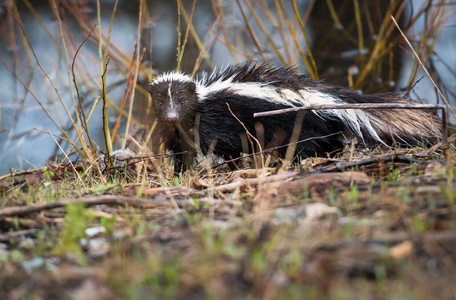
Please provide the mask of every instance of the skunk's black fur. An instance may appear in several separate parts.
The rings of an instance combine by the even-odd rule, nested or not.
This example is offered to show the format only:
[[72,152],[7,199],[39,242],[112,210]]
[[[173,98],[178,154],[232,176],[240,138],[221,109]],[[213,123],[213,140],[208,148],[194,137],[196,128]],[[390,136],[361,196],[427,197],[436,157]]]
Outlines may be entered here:
[[[282,67],[270,68],[263,65],[255,66],[247,63],[239,67],[235,66],[207,75],[198,80],[179,73],[167,73],[152,81],[149,88],[157,120],[157,127],[166,149],[176,152],[199,150],[206,155],[211,148],[213,153],[227,159],[239,157],[242,152],[253,152],[246,136],[246,131],[233,114],[242,122],[249,132],[258,138],[264,150],[288,144],[296,122],[297,113],[289,113],[258,118],[253,117],[254,113],[309,105],[355,103],[409,103],[413,101],[392,93],[382,94],[362,95],[345,88],[333,86],[312,80],[308,76],[297,74],[295,69]],[[426,143],[434,143],[439,136],[441,127],[437,116],[431,112],[420,110],[326,110],[305,112],[299,140],[308,140],[296,145],[295,157],[323,156],[343,148],[343,137],[354,136],[367,146],[382,144],[390,145],[397,144],[412,146]],[[182,165],[187,166],[192,163],[193,155],[176,159],[175,171],[179,171]],[[279,157],[284,157],[287,147],[282,147],[277,150]],[[330,135],[342,131],[344,135],[332,135]],[[328,135],[332,136],[324,138],[317,138]]]

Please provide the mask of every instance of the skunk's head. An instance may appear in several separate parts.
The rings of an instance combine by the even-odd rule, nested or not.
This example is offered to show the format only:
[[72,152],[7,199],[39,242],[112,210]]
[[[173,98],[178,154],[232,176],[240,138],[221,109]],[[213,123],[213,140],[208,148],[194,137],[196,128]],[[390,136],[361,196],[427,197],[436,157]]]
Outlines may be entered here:
[[178,122],[187,122],[189,117],[193,116],[197,98],[196,87],[195,83],[191,77],[183,75],[179,73],[169,73],[156,78],[149,86],[149,93],[151,94],[152,104],[159,122],[173,123]]

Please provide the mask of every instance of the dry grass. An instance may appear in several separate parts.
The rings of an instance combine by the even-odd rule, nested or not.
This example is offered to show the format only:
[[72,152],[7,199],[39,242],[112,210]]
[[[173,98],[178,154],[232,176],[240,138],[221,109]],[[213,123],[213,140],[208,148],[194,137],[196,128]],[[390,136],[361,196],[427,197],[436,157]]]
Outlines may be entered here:
[[454,292],[447,288],[454,280],[456,254],[453,249],[456,241],[454,204],[455,200],[452,160],[446,160],[438,153],[423,157],[423,149],[405,149],[385,154],[359,151],[350,148],[339,157],[331,160],[311,158],[303,160],[299,169],[264,169],[262,175],[252,168],[234,172],[211,171],[200,174],[189,172],[176,179],[164,161],[148,158],[131,158],[126,165],[111,170],[111,182],[106,184],[94,174],[83,177],[83,182],[90,182],[85,193],[81,193],[82,183],[76,179],[75,172],[83,173],[84,167],[61,169],[54,167],[0,178],[3,207],[0,211],[2,232],[0,240],[8,247],[2,250],[1,298],[14,298],[16,294],[44,298],[65,293],[86,296],[94,293],[98,299],[160,297],[232,298],[236,297],[275,298],[304,295],[309,299],[358,297],[377,298],[401,297],[425,299],[430,297],[449,298]]

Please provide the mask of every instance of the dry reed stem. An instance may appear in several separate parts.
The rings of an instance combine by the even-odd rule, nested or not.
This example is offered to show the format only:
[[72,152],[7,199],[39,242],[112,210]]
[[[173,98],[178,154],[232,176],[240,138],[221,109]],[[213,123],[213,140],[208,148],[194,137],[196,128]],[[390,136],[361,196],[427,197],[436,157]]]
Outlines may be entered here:
[[[293,65],[298,63],[295,55],[292,57],[290,50],[289,43],[286,38],[284,29],[283,24],[283,14],[278,3],[278,1],[275,1],[276,12],[277,22],[274,18],[271,12],[267,7],[262,9],[264,14],[268,17],[269,21],[273,24],[278,23],[274,26],[276,26],[280,36],[285,52],[286,52],[288,64]],[[255,1],[260,7],[264,7],[256,0]]]
[[227,47],[231,49],[241,56],[245,59],[252,63],[255,63],[255,60],[246,54],[227,41],[220,38],[218,34],[215,31],[211,30],[211,33],[213,33],[216,39],[220,42]]
[[[139,73],[137,68],[135,73],[133,73],[133,64],[135,59],[137,48],[135,43],[134,49],[132,57],[129,68],[129,75],[127,80],[123,98],[122,99],[121,106],[119,109],[119,116],[118,118],[112,134],[113,138],[116,138],[120,125],[121,119],[123,115],[128,117],[129,112],[125,112],[125,107],[128,99],[131,98],[134,89],[143,89],[138,85],[136,85],[135,78],[135,74]],[[146,48],[143,48],[140,58],[140,63],[143,61],[146,50]],[[136,122],[134,118],[132,122]],[[135,125],[139,125],[137,122]],[[149,96],[148,94],[147,92],[147,96]]]
[[[40,24],[45,30],[48,35],[50,36],[53,41],[58,47],[59,53],[61,52],[60,46],[57,41],[49,31],[47,27],[44,24],[42,20],[27,0],[23,1]],[[22,44],[29,66],[33,66],[33,59],[29,49],[28,50],[26,39],[22,37]],[[15,4],[14,8],[17,15],[20,19],[19,11],[18,13],[17,8]],[[16,55],[16,47],[13,47],[14,55]],[[14,31],[12,30],[11,31],[12,38],[14,38]],[[13,23],[11,23],[11,28],[13,28]],[[16,60],[17,58],[18,57],[13,58]]]
[[[252,139],[256,142],[257,145],[259,150],[261,160],[261,168],[263,169],[265,168],[264,161],[264,157],[262,153],[262,151],[263,151],[260,143],[257,138],[254,137],[245,126],[244,124],[232,111],[229,104],[227,102],[226,104],[228,108],[228,109],[235,119],[241,124],[244,129],[251,144],[252,149],[253,153],[255,148]],[[256,171],[258,168],[258,164],[255,156],[254,158],[254,162]]]
[[[340,132],[337,132],[322,136],[312,137],[297,141],[292,143],[288,143],[283,145],[271,148],[269,148],[260,152],[251,153],[237,158],[234,158],[228,161],[224,161],[224,162],[214,166],[211,168],[215,169],[221,166],[231,162],[233,163],[242,159],[256,155],[261,154],[268,154],[273,152],[273,151],[293,145],[317,139],[323,139],[337,135],[339,135],[343,134],[343,131],[338,131]],[[265,167],[269,164],[265,163]]]
[[304,36],[306,44],[306,49],[309,56],[309,59],[311,63],[312,69],[312,74],[314,74],[314,78],[313,79],[317,80],[319,79],[318,72],[315,61],[312,55],[312,51],[311,50],[309,41],[305,27],[304,23],[301,18],[299,14],[295,0],[292,0],[293,10],[295,14],[295,16],[299,22],[301,29],[302,32]]
[[[210,38],[209,34],[204,44],[204,47],[200,52],[195,62],[195,63],[191,76],[194,77],[198,70],[201,64],[203,58],[208,55],[208,51],[212,48],[213,45],[216,40],[215,36],[209,44],[209,38]],[[212,26],[209,30],[211,32],[213,32],[213,30],[218,21],[218,17],[215,22],[214,22]],[[207,45],[207,50],[205,49],[206,47]]]
[[361,58],[361,65],[363,65],[364,59],[363,51],[364,47],[364,43],[363,32],[361,17],[360,9],[358,0],[353,0],[354,7],[354,11],[357,28],[358,34],[358,47],[359,55]]
[[[73,125],[74,129],[78,136],[83,132],[81,121],[78,113],[77,112],[78,110],[73,90],[73,86],[71,83],[71,79],[68,49],[67,49],[65,37],[63,32],[62,19],[59,13],[57,3],[51,1],[51,8],[57,21],[59,29],[60,36],[64,51],[64,55],[63,56],[65,61],[67,73],[68,80],[68,84],[70,88],[70,93],[71,97],[74,107],[76,123],[77,123],[77,129],[74,124]],[[91,157],[87,148],[87,145],[82,135],[81,136],[80,143],[84,151],[85,157]]]
[[39,204],[35,204],[24,206],[9,207],[0,209],[0,217],[21,215],[38,212],[51,209],[63,207],[69,205],[82,203],[89,206],[98,205],[112,205],[116,204],[121,205],[129,205],[142,208],[149,207],[155,207],[161,205],[165,205],[169,202],[166,200],[159,200],[136,198],[114,195],[101,195],[103,196],[79,198],[75,198],[59,200],[51,203]]
[[445,102],[446,106],[452,113],[454,117],[456,117],[455,113],[444,96],[443,94],[438,87],[433,78],[429,72],[412,46],[410,42],[403,32],[400,28],[395,19],[392,15],[391,18],[403,37],[413,52],[415,56],[419,62],[429,78],[432,82],[434,86],[437,90],[439,94]]
[[[132,117],[134,99],[138,76],[140,65],[140,56],[139,51],[137,51],[136,62],[135,76],[134,77],[132,91],[130,98],[130,104],[129,108],[127,121],[126,126],[124,137],[121,148],[125,150],[129,130],[131,125],[130,125]],[[138,46],[138,49],[140,49],[141,41],[140,43],[141,39],[142,19],[144,6],[143,5],[144,1],[140,0],[139,19],[138,21],[137,40],[136,42]]]
[[[190,32],[197,46],[200,51],[205,51],[204,49],[204,45],[198,35],[192,23],[191,22],[189,17],[184,8],[182,11],[181,11],[185,21],[186,21],[187,26],[190,26]],[[215,66],[209,55],[205,55],[204,58],[207,64],[213,69]],[[178,0],[176,1],[180,1],[182,0]]]
[[189,19],[187,23],[187,28],[186,30],[183,44],[180,46],[181,35],[180,30],[180,14],[181,0],[177,0],[178,6],[178,10],[179,14],[178,19],[179,24],[178,27],[178,46],[177,65],[176,70],[179,72],[182,59],[188,39],[189,32],[191,27],[193,26],[192,21],[195,9],[196,1],[196,0],[193,1],[193,3],[191,13]]
[[[299,53],[301,58],[304,62],[306,66],[310,76],[315,79],[317,76],[314,72],[314,71],[309,61],[304,53],[300,47],[299,42],[297,37],[294,33],[294,31],[288,19],[286,17],[285,19],[285,23],[288,29],[290,34],[293,38],[293,39],[295,46]],[[282,11],[285,11],[282,1],[280,1],[280,6]]]
[[77,96],[79,103],[79,109],[82,115],[83,119],[82,125],[87,135],[92,153],[93,155],[95,152],[95,148],[92,141],[88,128],[88,121],[85,114],[82,103],[82,101],[81,97],[74,70],[75,64],[76,59],[79,52],[82,47],[89,38],[95,29],[95,26],[86,37],[77,49],[73,58],[71,69],[73,77],[73,82],[76,90]]
[[332,0],[326,0],[327,4],[330,14],[331,18],[332,18],[334,23],[334,27],[338,29],[343,29],[343,27],[337,15],[337,13],[332,2]]
[[135,42],[133,52],[128,69],[128,76],[127,78],[126,85],[123,97],[121,102],[120,113],[117,119],[117,121],[112,133],[113,138],[116,138],[118,129],[119,129],[122,117],[122,115],[125,110],[127,99],[131,93],[132,88],[133,84],[133,66],[136,54],[137,49],[137,45]]
[[[22,25],[13,13],[7,8],[7,11],[13,16],[17,23],[20,28],[22,34],[27,41],[28,44],[38,65],[44,74],[51,84],[54,90],[58,97],[60,102],[73,126],[73,127],[79,135],[77,127],[63,100],[57,88],[47,72],[45,71],[38,58],[35,52],[30,40],[26,34]],[[67,138],[67,139],[71,140],[65,130],[59,126],[54,122],[54,123],[64,134]],[[40,105],[45,111],[49,118],[50,117],[49,113],[44,108],[41,102],[35,97],[34,97]],[[20,80],[24,87],[30,92],[31,92],[29,88]],[[84,157],[83,152],[76,148],[79,153]],[[19,78],[13,74],[17,80]],[[6,65],[2,60],[3,64]],[[9,68],[7,69],[11,72]]]
[[[215,22],[214,25],[217,23],[219,24],[219,28],[222,34],[224,40],[227,41],[228,39],[227,33],[224,25],[225,19],[223,13],[223,11],[225,11],[227,3],[223,7],[220,3],[218,6],[222,7],[222,9],[218,9],[216,8],[217,6],[215,2],[216,1],[222,1],[220,0],[211,0],[212,5],[214,13],[216,17],[217,22]],[[231,57],[235,64],[239,64],[239,62],[232,48],[231,47],[227,47]],[[214,30],[210,30],[211,33]]]
[[270,33],[269,32],[261,19],[256,12],[256,11],[250,3],[249,1],[244,1],[244,3],[247,7],[249,11],[249,12],[252,16],[262,32],[266,37],[268,41],[274,52],[283,65],[286,65],[287,63],[280,52]]
[[[51,135],[51,136],[60,150],[64,155],[66,159],[67,159],[74,170],[76,169],[72,162],[65,151],[63,149],[57,141],[53,135]],[[81,194],[84,194],[88,192],[87,186],[84,181],[81,177],[79,173],[80,172],[75,172],[79,180],[83,186],[84,187],[84,191],[81,191]]]
[[[40,106],[47,116],[54,124],[65,136],[67,140],[71,143],[71,139],[63,128],[60,127],[52,117],[42,103],[35,95],[25,83],[10,69],[4,61],[0,58],[0,61],[5,67],[13,76],[14,78],[20,82],[27,91],[35,100]],[[75,146],[77,145],[72,144],[77,150],[81,156],[84,156],[82,152]]]
[[263,50],[257,37],[251,26],[249,21],[243,9],[241,4],[240,4],[239,0],[235,0],[243,17],[248,31],[257,49],[263,60],[263,62],[269,66],[270,66],[269,62],[265,55],[264,50]]

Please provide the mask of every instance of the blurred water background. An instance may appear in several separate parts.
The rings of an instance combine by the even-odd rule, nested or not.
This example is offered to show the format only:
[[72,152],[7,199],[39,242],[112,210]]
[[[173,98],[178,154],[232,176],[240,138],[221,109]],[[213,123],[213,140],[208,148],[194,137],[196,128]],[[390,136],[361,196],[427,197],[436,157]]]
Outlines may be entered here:
[[[54,156],[61,156],[72,148],[60,138],[62,134],[56,124],[69,131],[73,140],[77,139],[68,115],[75,116],[76,110],[72,95],[77,95],[70,69],[77,50],[95,24],[99,10],[101,22],[87,42],[81,47],[75,62],[75,72],[82,104],[87,115],[93,110],[88,126],[92,138],[99,150],[104,150],[101,110],[101,68],[98,41],[100,27],[105,47],[109,36],[109,63],[106,75],[111,129],[117,121],[120,103],[124,97],[130,61],[134,54],[138,33],[139,11],[142,2],[140,53],[144,53],[138,76],[139,89],[135,92],[135,131],[152,115],[148,110],[147,83],[155,73],[175,69],[177,64],[178,26],[179,21],[183,40],[187,29],[183,12],[179,19],[176,1],[118,1],[110,35],[109,29],[116,1],[23,1],[3,0],[0,4],[0,59],[5,63],[0,65],[0,175],[18,169],[42,167]],[[410,96],[433,103],[441,102],[432,83],[421,69],[394,25],[387,28],[391,31],[382,50],[394,45],[373,68],[366,68],[376,44],[385,16],[403,9],[398,19],[401,26],[407,29],[407,35],[420,54],[450,104],[454,106],[456,87],[456,50],[455,1],[400,1],[393,11],[388,11],[392,1],[319,1],[303,0],[294,2],[305,26],[319,78],[331,83],[348,86],[366,93],[392,91],[402,92],[413,86]],[[308,73],[301,51],[308,57],[305,40],[291,1],[237,1],[197,0],[188,39],[180,69],[191,74],[201,52],[201,42],[207,50],[197,71],[210,70],[215,66],[224,66],[250,59],[262,63],[266,58],[271,65],[285,64],[299,67],[300,71]],[[181,1],[188,18],[192,10],[193,1]],[[118,148],[122,141],[114,139],[114,148]],[[287,26],[296,31],[296,36],[290,35]],[[58,92],[54,88],[44,71],[48,74]],[[119,133],[126,129],[123,121]],[[427,9],[425,13],[419,13],[422,8]],[[65,103],[68,113],[59,99]],[[357,80],[364,75],[366,80]],[[355,4],[359,6],[357,16]],[[43,106],[55,122],[44,111]],[[43,69],[38,65],[35,54]]]

